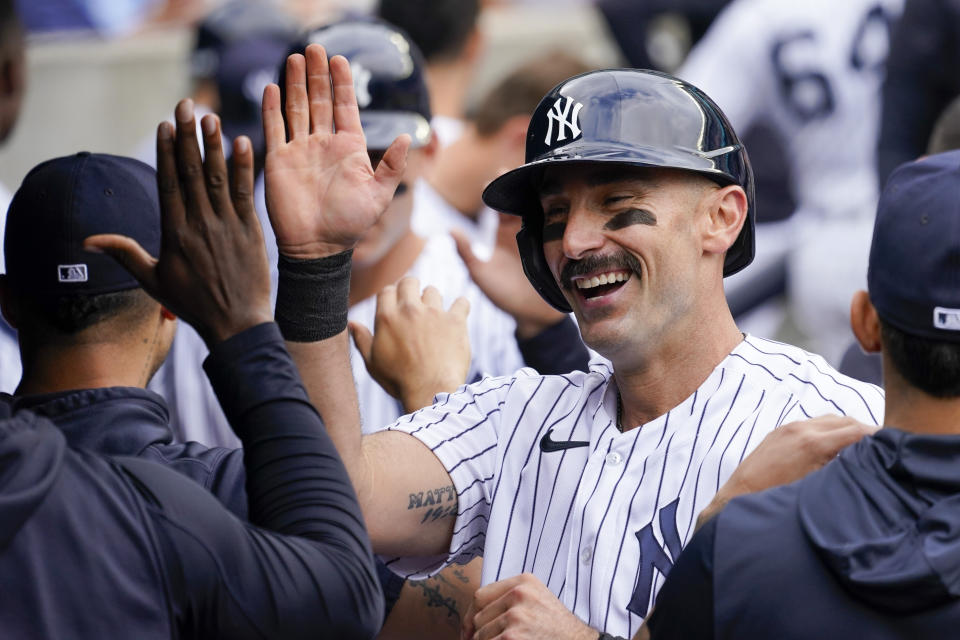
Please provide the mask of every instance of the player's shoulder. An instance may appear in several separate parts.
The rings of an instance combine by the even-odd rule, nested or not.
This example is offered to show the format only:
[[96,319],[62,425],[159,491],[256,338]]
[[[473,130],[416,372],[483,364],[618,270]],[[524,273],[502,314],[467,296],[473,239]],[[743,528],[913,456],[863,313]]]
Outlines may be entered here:
[[764,37],[769,30],[788,20],[797,13],[796,3],[786,0],[733,0],[720,13],[715,24],[720,25],[716,31],[729,35],[735,32],[752,32],[753,37]]
[[511,376],[484,379],[481,383],[491,384],[495,380],[511,379],[513,386],[523,390],[531,390],[539,388],[560,390],[569,387],[589,389],[608,383],[613,373],[611,364],[600,357],[590,361],[589,371],[576,370],[561,374],[554,374],[544,375],[529,367],[524,367]]
[[477,381],[462,386],[451,394],[441,393],[436,398],[437,404],[453,403],[480,396],[494,395],[505,405],[526,405],[532,403],[555,402],[562,396],[573,402],[589,397],[605,387],[613,374],[608,364],[598,360],[592,363],[589,371],[573,371],[562,374],[543,375],[531,368],[524,367],[509,375],[485,377]]
[[880,387],[845,375],[833,368],[824,358],[796,346],[748,334],[732,355],[753,370],[754,375],[768,377],[777,384],[785,386],[800,400],[804,411],[810,413],[810,417],[827,413],[839,413],[878,423],[882,420],[884,393]]

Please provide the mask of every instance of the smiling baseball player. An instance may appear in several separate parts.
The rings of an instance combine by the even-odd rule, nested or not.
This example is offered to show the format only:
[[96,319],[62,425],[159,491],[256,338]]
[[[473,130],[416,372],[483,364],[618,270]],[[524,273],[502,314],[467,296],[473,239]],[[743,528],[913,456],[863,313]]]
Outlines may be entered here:
[[[417,577],[482,554],[483,583],[464,622],[465,637],[568,638],[627,637],[636,633],[674,559],[692,534],[698,516],[741,462],[769,434],[795,455],[782,465],[807,466],[867,433],[865,427],[834,419],[810,429],[773,430],[781,424],[824,414],[847,415],[872,425],[883,419],[880,389],[839,375],[823,359],[793,347],[741,334],[731,316],[723,294],[723,277],[747,266],[753,258],[754,204],[752,171],[744,148],[718,107],[697,88],[669,76],[643,70],[589,72],[561,83],[544,98],[533,115],[527,138],[526,164],[494,181],[483,196],[490,207],[523,216],[518,241],[527,276],[547,302],[576,314],[585,341],[612,364],[559,376],[540,376],[528,369],[509,377],[490,378],[438,396],[436,404],[399,419],[386,431],[362,437],[356,422],[338,420],[328,425],[355,483],[376,552],[397,556],[388,564],[398,573]],[[331,182],[321,200],[323,215],[348,221],[352,210],[373,208],[359,196],[337,205],[341,186]],[[303,344],[295,351],[310,385],[340,374]],[[402,286],[381,296],[379,316],[422,304],[417,287]],[[326,176],[359,156],[343,141],[324,145]],[[345,360],[346,340],[317,347],[330,363]]]

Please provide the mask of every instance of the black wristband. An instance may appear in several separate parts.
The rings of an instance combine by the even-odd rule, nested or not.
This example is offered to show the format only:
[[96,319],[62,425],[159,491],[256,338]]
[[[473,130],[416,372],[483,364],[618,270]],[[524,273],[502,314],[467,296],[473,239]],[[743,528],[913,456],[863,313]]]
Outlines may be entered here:
[[625,640],[627,639],[617,636],[613,636],[610,634],[601,631],[598,637],[598,640]]
[[329,338],[343,331],[347,325],[348,303],[352,249],[328,257],[304,260],[292,260],[280,255],[278,261],[278,287],[275,314],[275,319],[285,340],[293,342],[315,342]]

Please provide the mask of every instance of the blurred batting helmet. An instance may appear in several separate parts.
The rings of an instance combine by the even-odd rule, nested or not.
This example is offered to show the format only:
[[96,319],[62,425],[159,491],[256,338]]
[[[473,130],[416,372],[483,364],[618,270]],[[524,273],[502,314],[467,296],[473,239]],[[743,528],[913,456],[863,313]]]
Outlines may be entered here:
[[663,167],[694,171],[723,185],[736,184],[744,188],[748,203],[747,219],[741,232],[725,256],[724,275],[730,275],[746,267],[754,258],[755,191],[753,174],[745,148],[719,107],[698,88],[666,74],[647,70],[623,69],[588,72],[564,81],[545,96],[533,114],[527,133],[525,164],[497,178],[484,190],[483,199],[490,208],[524,217],[517,238],[525,274],[544,299],[561,311],[571,311],[543,256],[542,217],[538,188],[544,168],[554,163],[610,163],[642,167]]
[[286,50],[299,31],[295,20],[273,3],[260,0],[231,0],[208,14],[197,28],[195,47],[191,56],[191,74],[195,80],[215,81],[219,95],[219,109],[224,134],[229,140],[243,134],[250,138],[254,148],[258,153],[263,151],[264,136],[261,121],[261,103],[264,86],[276,80],[276,69]]
[[[316,43],[324,47],[329,57],[342,54],[350,63],[362,126],[369,150],[385,150],[399,134],[409,133],[414,148],[426,145],[431,137],[430,121],[431,117],[429,94],[425,83],[423,58],[416,46],[402,30],[383,21],[370,18],[357,18],[346,20],[309,31],[300,42],[293,46],[288,54],[303,53],[307,45]],[[284,90],[285,65],[281,65],[279,86]]]

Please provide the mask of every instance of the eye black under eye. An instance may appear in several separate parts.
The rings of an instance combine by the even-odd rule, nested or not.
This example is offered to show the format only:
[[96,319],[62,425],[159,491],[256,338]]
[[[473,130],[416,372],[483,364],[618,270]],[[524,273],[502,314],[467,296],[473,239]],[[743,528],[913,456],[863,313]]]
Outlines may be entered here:
[[557,222],[551,223],[547,222],[543,227],[542,234],[543,242],[547,242],[562,239],[566,226],[566,222]]

